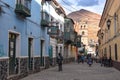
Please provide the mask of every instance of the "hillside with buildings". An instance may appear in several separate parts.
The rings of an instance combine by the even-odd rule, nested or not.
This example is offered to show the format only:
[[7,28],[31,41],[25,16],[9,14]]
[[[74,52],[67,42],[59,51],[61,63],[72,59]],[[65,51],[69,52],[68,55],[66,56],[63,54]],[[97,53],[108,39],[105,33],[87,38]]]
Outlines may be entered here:
[[[69,14],[68,14],[68,17],[72,18],[74,21],[78,21],[79,22],[79,21],[83,21],[83,20],[88,22],[88,24],[93,24],[94,23],[95,25],[98,25],[99,21],[100,21],[101,15],[95,13],[84,9],[82,9],[78,11],[76,11]],[[95,23],[96,23],[96,24]]]
[[89,10],[81,9],[81,10],[73,12],[69,14],[68,13],[68,17],[73,19],[75,23],[75,26],[74,26],[78,34],[82,36],[81,39],[81,40],[86,46],[87,51],[89,51],[89,48],[91,50],[92,49],[95,53],[95,46],[98,42],[97,33],[99,29],[99,26],[98,25],[101,17],[102,16],[93,12],[87,11]]

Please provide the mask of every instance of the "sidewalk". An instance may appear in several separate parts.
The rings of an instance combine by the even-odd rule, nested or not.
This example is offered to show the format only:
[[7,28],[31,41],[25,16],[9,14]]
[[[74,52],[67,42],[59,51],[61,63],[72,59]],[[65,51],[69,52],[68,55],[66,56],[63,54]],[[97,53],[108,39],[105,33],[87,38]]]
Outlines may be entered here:
[[80,63],[80,64],[75,63],[72,63],[68,64],[64,64],[63,67],[63,71],[60,72],[56,69],[58,68],[57,66],[52,68],[47,69],[38,73],[30,75],[25,78],[21,79],[22,80],[120,80],[120,71],[117,70],[113,68],[101,67],[100,64],[95,63],[91,66],[93,67],[89,67],[85,62],[84,64]]

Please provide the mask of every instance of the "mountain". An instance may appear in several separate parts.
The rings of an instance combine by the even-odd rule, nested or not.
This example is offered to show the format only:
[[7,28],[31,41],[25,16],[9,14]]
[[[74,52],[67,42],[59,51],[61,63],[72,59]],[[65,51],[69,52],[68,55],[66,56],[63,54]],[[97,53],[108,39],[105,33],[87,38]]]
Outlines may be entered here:
[[98,14],[84,9],[81,9],[81,10],[73,12],[67,15],[68,17],[73,19],[73,20],[78,22],[82,20],[83,22],[83,20],[88,22],[88,24],[98,25],[101,17],[102,16]]

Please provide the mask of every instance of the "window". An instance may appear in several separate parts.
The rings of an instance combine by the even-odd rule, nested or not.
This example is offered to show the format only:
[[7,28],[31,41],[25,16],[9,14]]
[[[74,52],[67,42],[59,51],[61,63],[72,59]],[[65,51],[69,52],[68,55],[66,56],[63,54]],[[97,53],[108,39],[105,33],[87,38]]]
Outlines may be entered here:
[[109,57],[111,57],[111,46],[109,46]]
[[16,0],[17,4],[22,4],[29,9],[31,8],[31,0],[17,0],[17,2]]
[[115,60],[119,59],[117,57],[117,44],[115,44]]
[[84,28],[86,28],[86,25],[84,25]]
[[86,34],[84,33],[86,32],[82,31],[82,35]]
[[31,7],[31,1],[29,0],[25,0],[24,6],[28,8],[29,10]]
[[15,12],[17,15],[21,15],[25,17],[30,17],[31,15],[31,0],[16,0],[16,5]]
[[107,48],[104,48],[104,56],[107,57]]
[[114,17],[114,32],[116,36],[117,30],[117,16],[115,12]]
[[[43,11],[42,10],[41,16],[42,20],[50,21],[49,20],[49,14],[47,12]],[[51,21],[53,21],[53,18],[51,18]]]
[[49,21],[49,15],[46,11],[45,14],[45,20]]
[[82,29],[82,24],[81,27]]

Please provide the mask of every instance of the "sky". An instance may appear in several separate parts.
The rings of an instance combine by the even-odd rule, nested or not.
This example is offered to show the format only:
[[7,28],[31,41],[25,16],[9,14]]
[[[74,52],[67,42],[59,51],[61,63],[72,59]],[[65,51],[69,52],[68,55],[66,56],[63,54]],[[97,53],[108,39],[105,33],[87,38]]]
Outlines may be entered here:
[[88,11],[94,12],[98,14],[102,15],[102,14],[106,0],[57,0],[58,3],[62,6],[66,13],[67,14],[72,13],[70,12],[81,10],[79,9],[83,9],[90,10]]

